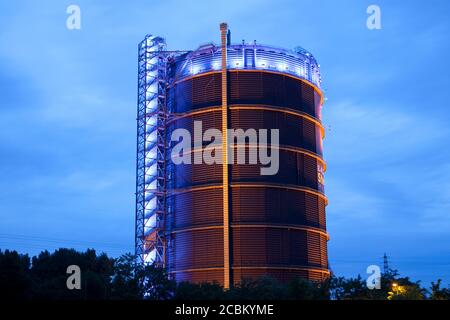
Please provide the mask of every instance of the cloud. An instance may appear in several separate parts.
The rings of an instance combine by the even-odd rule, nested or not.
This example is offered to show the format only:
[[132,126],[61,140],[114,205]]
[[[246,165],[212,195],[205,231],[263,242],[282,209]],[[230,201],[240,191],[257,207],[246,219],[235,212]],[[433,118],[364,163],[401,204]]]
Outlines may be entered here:
[[336,103],[330,103],[326,105],[325,122],[331,126],[325,141],[326,155],[338,164],[378,166],[382,163],[402,162],[407,160],[411,157],[426,153],[437,142],[449,138],[449,131],[441,119],[431,119],[422,114],[417,114],[413,109],[409,110],[405,106],[367,104],[345,101]]

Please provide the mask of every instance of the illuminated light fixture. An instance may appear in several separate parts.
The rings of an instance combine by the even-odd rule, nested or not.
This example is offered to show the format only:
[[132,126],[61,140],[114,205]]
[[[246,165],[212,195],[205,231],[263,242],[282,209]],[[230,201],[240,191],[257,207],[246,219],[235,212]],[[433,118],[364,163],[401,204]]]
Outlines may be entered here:
[[147,230],[145,231],[148,231],[156,226],[156,214],[154,214],[150,216],[146,222],[145,227]]
[[150,253],[144,255],[144,261],[146,264],[150,264],[154,262],[156,259],[156,249],[153,250],[149,252]]
[[[148,209],[152,210],[156,208],[156,197],[153,197],[148,203]],[[155,213],[153,216],[156,217]]]
[[297,68],[297,69],[296,73],[301,76],[303,77],[304,76],[304,72],[302,68]]
[[148,154],[149,158],[154,159],[156,159],[157,151],[158,147],[157,149],[157,146],[154,146],[149,152],[148,150]]
[[157,132],[155,131],[151,132],[147,137],[146,145],[148,145],[149,146],[154,144],[155,142],[156,144],[157,138]]
[[149,86],[147,90],[152,93],[157,93],[158,91],[158,84],[159,83],[155,82],[153,83]]
[[231,68],[239,68],[241,67],[241,63],[240,60],[236,59],[234,59],[230,61],[229,64]]
[[157,185],[156,182],[158,181],[154,180],[151,183],[147,184],[146,185],[146,189],[155,190],[156,190]]
[[200,73],[201,70],[199,66],[193,66],[192,69],[192,74],[194,75]]
[[[155,99],[153,99],[147,103],[147,111],[151,111],[152,112],[156,111],[157,107],[158,107],[157,102],[157,100]],[[156,122],[156,117],[154,119],[150,119],[151,121],[149,122]]]
[[219,62],[216,61],[212,63],[212,69],[215,70],[219,70],[220,68],[221,67]]
[[277,69],[280,71],[284,71],[288,69],[288,67],[286,63],[278,63],[277,65]]
[[258,61],[256,65],[260,68],[265,68],[267,65],[267,61],[264,59],[257,59]]
[[[156,125],[157,121],[156,117],[153,117],[147,121],[147,128],[148,130],[153,129],[154,126]],[[149,109],[154,109],[157,107],[150,106]]]
[[157,169],[157,164],[158,163],[154,162],[155,163],[148,167],[149,169],[147,171],[148,176],[152,177],[156,175]]

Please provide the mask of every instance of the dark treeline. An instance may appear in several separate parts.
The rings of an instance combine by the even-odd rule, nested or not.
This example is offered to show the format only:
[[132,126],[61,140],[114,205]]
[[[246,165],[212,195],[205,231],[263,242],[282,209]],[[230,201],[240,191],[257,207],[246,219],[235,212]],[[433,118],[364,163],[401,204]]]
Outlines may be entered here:
[[[225,292],[220,285],[211,283],[195,284],[185,282],[176,283],[168,278],[164,270],[153,266],[135,266],[133,254],[126,254],[116,259],[111,258],[104,254],[97,255],[94,249],[81,252],[72,249],[59,249],[52,253],[45,251],[31,258],[27,255],[20,254],[15,251],[0,251],[0,299],[9,299],[142,299],[142,297],[159,300],[166,299],[209,299],[213,300],[234,299],[238,300],[253,299],[275,300],[286,299],[322,300],[333,299],[341,300],[348,299],[411,299],[416,300],[425,299],[448,300],[450,296],[450,288],[441,288],[441,280],[436,281],[428,288],[423,288],[419,282],[413,282],[407,277],[400,277],[397,271],[390,270],[381,276],[381,289],[369,290],[364,279],[359,276],[355,278],[332,277],[324,283],[315,283],[300,279],[295,279],[287,283],[281,283],[272,278],[266,277],[255,280],[244,280],[238,285]],[[69,265],[78,265],[81,271],[81,289],[69,290],[66,283],[69,276],[66,272]]]

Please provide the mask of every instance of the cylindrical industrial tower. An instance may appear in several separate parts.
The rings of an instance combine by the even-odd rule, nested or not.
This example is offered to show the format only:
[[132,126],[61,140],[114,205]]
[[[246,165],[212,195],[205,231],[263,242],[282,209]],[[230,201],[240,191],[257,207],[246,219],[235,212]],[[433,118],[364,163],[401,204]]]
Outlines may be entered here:
[[[163,124],[166,139],[163,172],[164,186],[159,190],[164,204],[164,209],[151,225],[145,228],[152,215],[137,216],[137,253],[163,263],[171,276],[178,281],[216,281],[227,287],[243,279],[269,275],[284,281],[297,276],[318,282],[328,277],[327,244],[328,237],[325,220],[324,172],[326,168],[322,156],[322,142],[324,131],[321,121],[322,93],[320,87],[319,67],[313,56],[303,49],[289,50],[258,44],[231,44],[226,24],[221,24],[222,46],[204,45],[194,51],[180,53],[160,52],[161,59],[165,64],[165,74],[161,76],[165,83],[164,100],[159,112],[167,115]],[[276,147],[279,155],[279,171],[272,175],[261,175],[262,164],[204,163],[201,156],[209,144],[194,134],[200,129],[195,124],[201,123],[201,133],[212,128],[222,131],[221,151],[223,159],[227,159],[227,151],[235,154],[237,146],[230,148],[230,141],[224,130],[229,128],[242,130],[279,129],[279,143]],[[192,164],[174,164],[171,158],[174,142],[169,137],[177,129],[187,129],[194,138],[191,144]],[[248,142],[244,147],[247,160],[251,149],[259,147]],[[142,247],[138,248],[139,239],[143,239]],[[159,246],[155,239],[162,238]],[[145,194],[139,200],[147,198]]]

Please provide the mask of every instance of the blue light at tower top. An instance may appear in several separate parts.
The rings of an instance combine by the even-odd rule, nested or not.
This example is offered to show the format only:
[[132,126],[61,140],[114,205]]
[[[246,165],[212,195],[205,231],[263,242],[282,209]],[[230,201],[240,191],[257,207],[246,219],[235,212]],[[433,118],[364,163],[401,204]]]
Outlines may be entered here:
[[[321,85],[320,67],[313,55],[301,47],[297,47],[293,50],[289,50],[266,45],[254,44],[234,44],[227,47],[227,68],[233,70],[245,69],[264,70],[289,74],[304,79],[308,81],[320,89]],[[200,47],[196,50],[177,56],[174,61],[173,72],[177,81],[186,77],[211,71],[218,70],[221,64],[221,52],[220,47],[213,44],[207,44]]]

